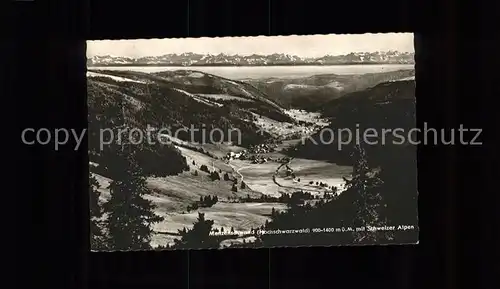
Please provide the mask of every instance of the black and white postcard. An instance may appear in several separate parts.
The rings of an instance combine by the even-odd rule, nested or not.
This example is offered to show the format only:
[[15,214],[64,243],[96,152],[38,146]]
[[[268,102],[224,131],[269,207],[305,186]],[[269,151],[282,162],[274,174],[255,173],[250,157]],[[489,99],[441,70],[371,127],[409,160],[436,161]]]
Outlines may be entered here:
[[91,249],[95,251],[117,251],[324,246],[418,244],[416,143],[413,136],[415,125],[415,96],[414,41],[412,32],[411,33],[366,34],[117,40],[87,41],[87,68]]

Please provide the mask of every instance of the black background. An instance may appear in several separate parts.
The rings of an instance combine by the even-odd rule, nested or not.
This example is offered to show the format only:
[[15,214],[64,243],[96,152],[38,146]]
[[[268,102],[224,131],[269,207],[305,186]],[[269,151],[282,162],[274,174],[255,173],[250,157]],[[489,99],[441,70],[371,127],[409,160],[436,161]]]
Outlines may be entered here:
[[385,288],[451,288],[497,288],[498,254],[498,224],[494,224],[499,189],[492,184],[498,168],[494,141],[498,137],[486,129],[488,123],[495,123],[492,118],[498,91],[494,70],[500,62],[492,41],[496,34],[487,32],[487,27],[494,27],[495,17],[483,14],[492,8],[458,7],[454,1],[301,1],[297,0],[247,1],[44,1],[9,2],[12,9],[6,19],[2,60],[6,67],[3,84],[8,88],[3,104],[6,127],[14,123],[20,128],[86,128],[85,39],[114,39],[347,33],[416,32],[417,119],[420,128],[426,121],[429,127],[485,127],[482,147],[428,146],[419,148],[420,244],[415,246],[305,248],[291,248],[164,252],[88,253],[87,204],[88,163],[85,146],[75,153],[72,143],[56,152],[49,146],[28,146],[21,144],[19,129],[12,137],[19,150],[4,155],[5,159],[15,159],[8,168],[16,167],[15,177],[5,180],[4,195],[16,195],[13,202],[4,201],[3,207],[13,211],[4,222],[15,226],[12,231],[5,230],[4,238],[15,241],[16,287],[29,283],[36,288],[135,288],[212,288],[216,289],[271,288]]

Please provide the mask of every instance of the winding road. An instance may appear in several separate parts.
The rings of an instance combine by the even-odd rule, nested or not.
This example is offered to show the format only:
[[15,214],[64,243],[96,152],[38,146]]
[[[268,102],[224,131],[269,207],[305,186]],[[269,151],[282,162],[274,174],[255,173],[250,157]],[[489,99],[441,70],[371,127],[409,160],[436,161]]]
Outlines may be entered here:
[[273,182],[280,187],[285,188],[289,188],[293,189],[295,188],[291,187],[284,186],[280,184],[276,181],[276,177],[280,169],[284,166],[288,165],[291,161],[291,158],[288,162],[284,163],[283,163],[279,166],[278,167],[275,171],[272,177]]
[[235,168],[230,162],[229,160],[228,165],[232,168],[233,172],[234,172],[239,175],[241,179],[240,181],[243,181],[244,179],[244,177],[239,171],[246,168],[251,167],[253,166],[251,165],[245,166],[238,169],[235,169]]
[[[280,169],[284,166],[289,165],[293,158],[290,158],[287,163],[282,163],[277,167],[272,176],[271,176],[274,183],[278,186],[284,188],[292,189],[296,189],[298,188],[288,186],[284,186],[280,184],[276,181],[276,177]],[[252,165],[245,166],[237,169],[228,161],[228,165],[232,168],[233,172],[234,172],[239,175],[241,180],[239,181],[243,181],[244,180],[244,176],[240,173],[240,170],[248,168],[254,166]]]

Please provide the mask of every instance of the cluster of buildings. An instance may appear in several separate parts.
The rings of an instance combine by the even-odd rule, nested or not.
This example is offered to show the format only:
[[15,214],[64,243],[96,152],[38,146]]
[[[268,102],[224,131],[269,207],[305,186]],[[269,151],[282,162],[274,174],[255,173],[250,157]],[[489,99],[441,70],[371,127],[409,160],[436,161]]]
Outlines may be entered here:
[[250,148],[250,152],[252,153],[259,154],[274,152],[276,150],[277,146],[276,144],[260,144]]
[[237,153],[235,152],[231,152],[227,153],[225,157],[224,156],[224,160],[229,161],[236,159],[246,159],[247,155],[247,151],[245,150],[242,151]]

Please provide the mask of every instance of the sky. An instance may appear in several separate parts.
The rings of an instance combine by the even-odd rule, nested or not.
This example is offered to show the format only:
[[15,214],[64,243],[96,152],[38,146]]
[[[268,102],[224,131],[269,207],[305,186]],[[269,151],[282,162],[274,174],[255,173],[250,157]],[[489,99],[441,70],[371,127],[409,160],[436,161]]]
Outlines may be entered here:
[[302,57],[320,57],[326,55],[340,55],[355,52],[370,52],[395,50],[401,52],[414,52],[413,33],[386,33],[384,34],[360,34],[289,36],[230,37],[208,38],[147,39],[129,40],[107,40],[87,41],[87,56],[106,55],[131,57],[156,56],[173,53],[179,54],[187,52],[202,54],[217,54],[222,53],[230,55],[248,55],[255,54],[266,55],[277,53],[296,55]]

